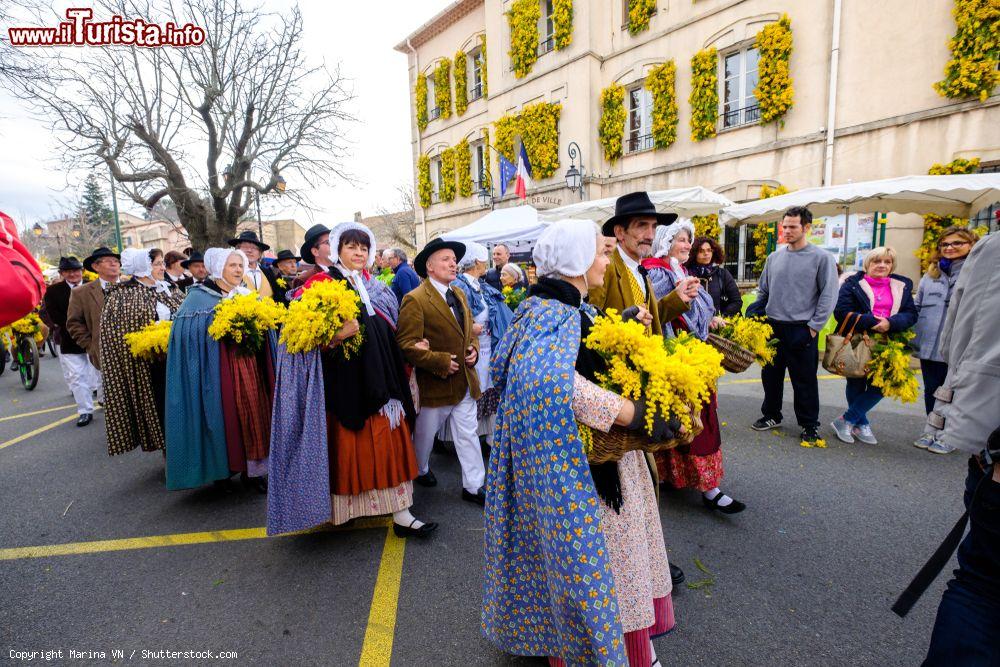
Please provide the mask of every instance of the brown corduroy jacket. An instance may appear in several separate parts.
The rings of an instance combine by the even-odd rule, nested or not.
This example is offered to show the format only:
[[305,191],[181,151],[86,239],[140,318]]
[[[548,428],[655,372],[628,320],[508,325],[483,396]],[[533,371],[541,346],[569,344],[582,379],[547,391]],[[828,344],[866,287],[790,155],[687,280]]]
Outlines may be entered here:
[[620,314],[625,309],[634,305],[643,305],[651,312],[653,319],[650,334],[662,335],[662,322],[670,322],[691,308],[673,291],[658,302],[656,301],[650,279],[646,276],[646,304],[636,304],[632,292],[628,277],[628,268],[620,254],[620,250],[616,249],[611,255],[611,261],[606,272],[603,285],[589,290],[589,303],[602,310],[613,308]]
[[[481,397],[477,372],[465,364],[466,349],[472,345],[478,351],[478,337],[473,334],[473,321],[468,304],[461,290],[452,290],[462,304],[464,313],[464,326],[460,327],[446,301],[427,278],[418,287],[404,296],[400,309],[396,334],[397,341],[407,361],[415,366],[421,406],[434,407],[457,405],[469,391],[473,399]],[[448,375],[452,354],[460,367],[457,373]],[[424,338],[430,342],[430,351],[421,350],[415,346]]]
[[73,339],[79,346],[87,351],[89,358],[95,368],[100,369],[100,322],[104,304],[104,293],[100,280],[95,280],[71,291],[66,320],[66,330]]

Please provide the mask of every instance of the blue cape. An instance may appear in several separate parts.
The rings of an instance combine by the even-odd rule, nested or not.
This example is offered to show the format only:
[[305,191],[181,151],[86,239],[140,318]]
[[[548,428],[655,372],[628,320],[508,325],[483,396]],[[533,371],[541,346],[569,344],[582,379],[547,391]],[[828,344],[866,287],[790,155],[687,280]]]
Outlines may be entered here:
[[492,359],[492,378],[501,393],[494,444],[489,462],[485,519],[485,572],[482,623],[484,635],[501,649],[511,654],[560,657],[569,662],[611,666],[628,664],[617,608],[617,599],[600,520],[599,501],[580,440],[572,408],[575,364],[580,342],[580,316],[577,309],[552,300],[530,297],[522,303]]
[[462,289],[465,294],[473,316],[478,315],[484,307],[489,307],[488,322],[491,340],[491,349],[496,349],[515,315],[507,305],[502,293],[491,286],[482,278],[479,282],[481,292],[474,290],[463,274],[452,282],[450,286]]
[[219,343],[210,337],[207,331],[214,317],[214,307],[222,297],[208,288],[198,285],[191,288],[173,320],[167,358],[166,427],[167,458],[166,465],[166,487],[172,490],[198,487],[230,476],[221,395]]

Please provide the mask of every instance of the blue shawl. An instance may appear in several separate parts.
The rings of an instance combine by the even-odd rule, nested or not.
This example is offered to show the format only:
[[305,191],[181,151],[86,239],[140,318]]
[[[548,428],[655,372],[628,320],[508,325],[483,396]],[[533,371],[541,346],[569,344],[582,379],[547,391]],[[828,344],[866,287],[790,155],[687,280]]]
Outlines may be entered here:
[[514,317],[501,292],[490,285],[483,279],[479,280],[480,291],[473,289],[464,274],[459,276],[450,286],[462,289],[470,306],[473,317],[479,315],[485,307],[489,309],[488,318],[488,324],[491,340],[491,349],[497,349],[500,341]]
[[[709,333],[709,325],[715,314],[715,307],[711,296],[703,286],[699,290],[696,298],[691,302],[689,311],[682,315],[684,321],[692,335],[704,341]],[[652,284],[655,297],[658,301],[676,288],[677,279],[673,271],[663,268],[658,267],[647,270]],[[662,322],[664,336],[673,337],[673,327],[667,322]]]
[[612,574],[600,522],[600,503],[580,441],[572,408],[574,366],[580,342],[580,316],[578,310],[553,300],[530,297],[521,304],[505,337],[493,354],[491,378],[502,395],[486,485],[485,534],[485,571],[482,628],[485,636],[505,652],[519,655],[552,656],[593,665],[622,665],[627,663]]
[[230,476],[221,396],[219,344],[206,333],[214,317],[213,309],[222,296],[199,284],[191,288],[173,320],[167,356],[166,408],[165,412],[167,453],[166,470],[166,487],[171,490],[199,487],[217,480],[226,479]]

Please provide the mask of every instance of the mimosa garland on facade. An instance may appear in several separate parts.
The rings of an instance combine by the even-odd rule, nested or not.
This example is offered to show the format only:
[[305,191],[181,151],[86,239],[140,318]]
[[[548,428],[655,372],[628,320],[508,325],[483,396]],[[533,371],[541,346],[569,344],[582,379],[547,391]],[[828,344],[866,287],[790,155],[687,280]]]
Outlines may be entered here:
[[[776,223],[760,223],[754,226],[752,233],[752,238],[754,242],[755,269],[758,273],[762,271],[768,255],[771,239],[776,237]],[[788,193],[788,189],[782,185],[772,187],[766,184],[761,187],[759,199],[765,199]]]
[[419,204],[423,208],[429,207],[432,203],[433,186],[430,177],[430,159],[428,155],[419,155],[417,167],[418,175],[417,179],[418,197]]
[[601,117],[599,123],[599,137],[604,153],[605,159],[614,164],[623,154],[623,137],[626,120],[626,112],[624,106],[625,89],[622,85],[614,83],[601,91]]
[[792,52],[793,41],[789,16],[783,15],[780,20],[765,27],[756,35],[755,44],[760,56],[758,65],[759,77],[754,93],[760,109],[760,123],[765,124],[781,119],[794,103],[794,90],[790,72],[790,56]]
[[423,131],[427,127],[428,123],[427,92],[427,80],[425,74],[421,73],[417,75],[414,93],[415,97],[416,119],[419,131]]
[[627,5],[628,9],[628,28],[631,35],[635,35],[649,28],[651,18],[656,10],[656,0],[631,0]]
[[534,179],[543,179],[551,177],[559,167],[558,123],[561,113],[561,104],[540,102],[523,107],[519,114],[504,116],[494,122],[495,133],[494,146],[500,153],[513,162],[517,162],[515,151],[515,139],[520,136],[532,167]]
[[910,365],[910,352],[907,344],[916,335],[911,331],[889,334],[876,334],[871,360],[867,368],[868,377],[872,385],[880,389],[884,397],[896,399],[903,403],[915,402],[918,398],[919,386],[916,376]]
[[458,195],[461,197],[471,197],[473,189],[473,181],[471,169],[471,149],[467,139],[463,138],[454,148],[455,171],[457,172],[458,184]]
[[440,118],[447,119],[451,117],[451,61],[444,57],[438,64],[434,72],[434,81],[435,103],[439,111]]
[[695,53],[691,60],[692,78],[692,88],[689,98],[692,113],[690,123],[692,140],[699,141],[715,136],[718,117],[718,57],[717,50],[713,47]]
[[955,35],[949,41],[952,58],[945,67],[945,79],[934,84],[935,90],[942,96],[950,98],[975,97],[984,102],[1000,82],[1000,71],[997,66],[1000,61],[1000,4],[995,0],[956,0],[952,11],[957,27]]
[[136,332],[124,334],[124,339],[133,357],[150,361],[166,356],[172,324],[169,320],[152,322]]
[[553,7],[552,18],[554,26],[554,46],[556,50],[561,50],[569,46],[572,41],[573,19],[574,14],[573,7],[573,0],[553,0]]
[[[921,244],[914,254],[919,259],[921,272],[926,271],[936,251],[938,241],[941,233],[947,228],[954,225],[968,225],[968,220],[950,216],[931,215],[924,215],[924,226]],[[980,158],[975,157],[970,159],[958,158],[946,164],[935,163],[929,170],[928,175],[934,175],[972,174],[978,171],[980,164]]]
[[[279,341],[284,344],[289,353],[300,353],[331,345],[337,332],[349,321],[357,319],[360,313],[360,298],[341,280],[323,280],[314,282],[303,292],[301,297],[289,305]],[[341,349],[346,359],[350,358],[360,347],[363,340],[363,332],[343,342]]]
[[455,108],[457,116],[462,116],[466,112],[468,105],[467,76],[467,57],[464,51],[459,50],[455,55],[453,63],[454,67],[455,91]]
[[777,341],[773,336],[773,329],[763,317],[745,317],[739,314],[726,318],[727,324],[716,332],[716,335],[731,341],[753,353],[757,362],[763,367],[772,363],[776,353]]
[[441,202],[450,202],[454,200],[456,191],[455,152],[455,147],[450,147],[441,152],[441,165],[439,191],[439,197]]
[[695,237],[708,237],[718,241],[721,237],[721,228],[718,221],[718,214],[711,214],[704,216],[694,216],[690,219],[695,228]]
[[484,98],[488,98],[487,55],[487,44],[485,33],[480,36],[481,62],[481,73],[482,95]]
[[651,69],[646,78],[645,86],[651,93],[653,102],[652,115],[652,132],[655,148],[660,149],[667,148],[675,142],[677,137],[678,117],[678,108],[675,89],[676,73],[676,65],[672,59]]
[[538,26],[541,16],[541,10],[538,0],[515,0],[507,14],[510,31],[510,55],[512,67],[516,78],[520,79],[528,75],[538,57],[539,35]]
[[723,356],[712,347],[685,333],[666,341],[661,336],[648,336],[644,326],[636,321],[624,322],[614,309],[609,309],[605,315],[596,318],[584,345],[604,357],[608,368],[606,372],[598,374],[598,381],[606,388],[633,400],[645,399],[647,432],[651,432],[654,416],[659,415],[666,419],[677,418],[686,429],[692,429],[692,412],[697,412],[708,401],[724,371],[722,367]]
[[252,291],[248,294],[222,299],[214,308],[214,319],[207,332],[214,340],[230,342],[239,346],[242,350],[255,353],[263,349],[269,332],[277,329],[287,314],[285,308],[271,299],[261,299],[256,291]]

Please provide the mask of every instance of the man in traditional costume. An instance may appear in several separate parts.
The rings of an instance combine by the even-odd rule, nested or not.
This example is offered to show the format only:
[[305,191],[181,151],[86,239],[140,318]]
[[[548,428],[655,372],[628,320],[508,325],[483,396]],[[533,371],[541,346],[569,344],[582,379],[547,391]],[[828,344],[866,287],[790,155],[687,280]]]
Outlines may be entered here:
[[313,275],[326,272],[330,266],[330,254],[329,240],[330,228],[322,224],[316,224],[306,231],[300,251],[301,261],[306,265],[293,284],[294,289],[300,288]]
[[277,283],[277,277],[271,269],[259,264],[264,251],[270,250],[270,246],[262,242],[254,231],[245,231],[227,242],[230,246],[239,250],[246,256],[248,261],[247,270],[243,277],[243,285],[264,297],[273,299],[281,303],[287,303],[285,299],[285,291]]
[[173,250],[165,254],[164,258],[165,268],[164,280],[176,286],[182,293],[193,284],[193,280],[191,276],[187,275],[183,263],[187,258],[183,253]]
[[86,350],[75,342],[66,329],[66,323],[71,292],[83,285],[83,266],[76,257],[60,257],[58,269],[61,280],[48,288],[44,297],[45,310],[54,326],[54,340],[59,346],[59,361],[65,381],[73,395],[77,405],[78,414],[77,427],[84,427],[92,422],[94,409],[93,395],[99,384],[99,374],[87,357]]
[[192,286],[174,318],[167,356],[167,467],[166,482],[168,490],[192,488],[215,482],[227,486],[230,476],[239,472],[245,483],[261,493],[266,493],[274,376],[270,344],[256,354],[248,354],[228,342],[215,340],[207,333],[215,316],[214,308],[221,300],[250,292],[242,282],[247,259],[240,250],[225,248],[211,248],[205,252],[204,261],[212,279],[203,284]]
[[434,238],[414,259],[414,268],[424,282],[404,297],[401,307],[396,338],[407,360],[415,367],[421,407],[416,423],[414,439],[420,476],[415,481],[424,486],[434,486],[438,483],[428,465],[435,435],[444,423],[448,422],[462,470],[462,499],[481,505],[485,503],[484,486],[485,469],[477,432],[477,401],[481,395],[475,366],[478,359],[478,341],[470,308],[463,292],[450,286],[457,276],[457,258],[465,254],[465,244]]
[[204,255],[199,251],[192,251],[189,257],[181,262],[181,266],[191,274],[191,282],[188,287],[195,285],[204,283],[208,278],[208,272],[204,263]]
[[[601,226],[604,237],[614,238],[617,242],[603,285],[590,288],[589,303],[602,310],[615,309],[625,317],[631,312],[638,313],[638,318],[647,328],[649,335],[662,336],[662,322],[674,320],[689,309],[691,300],[696,297],[699,284],[697,278],[679,283],[676,289],[658,301],[646,270],[640,263],[652,254],[656,226],[672,224],[677,218],[676,214],[658,212],[646,192],[634,192],[618,198],[614,215]],[[671,564],[671,574],[675,584],[684,581],[683,571],[677,566]],[[655,461],[649,460],[650,465],[655,473]]]
[[[351,222],[335,226],[329,236],[331,269],[310,278],[298,294],[307,293],[313,285],[331,280],[342,281],[357,294],[361,305],[358,320],[346,323],[335,336],[335,345],[330,349],[291,354],[279,344],[267,527],[270,535],[308,528],[326,522],[338,525],[359,517],[391,514],[396,536],[427,538],[438,526],[434,522],[424,523],[412,516],[412,480],[418,474],[409,425],[415,414],[404,369],[404,361],[393,335],[396,323],[395,298],[389,288],[366,272],[377,256],[374,234],[362,224]],[[360,347],[347,358],[340,346],[361,335]]]
[[100,278],[72,291],[68,307],[66,329],[77,345],[86,350],[89,358],[94,367],[100,372],[100,323],[105,300],[105,294],[112,285],[119,282],[121,271],[121,256],[105,246],[97,249],[83,261],[83,270],[96,272]]
[[[501,394],[494,449],[490,459],[485,525],[485,574],[482,622],[485,636],[504,651],[519,655],[548,656],[552,665],[572,664],[643,667],[658,664],[650,639],[673,628],[672,585],[651,472],[641,451],[628,451],[617,461],[589,465],[580,432],[585,428],[606,432],[614,425],[645,431],[645,406],[597,386],[597,375],[608,370],[603,358],[582,344],[600,311],[585,301],[586,290],[600,286],[608,266],[610,248],[592,222],[569,220],[552,224],[539,237],[532,254],[540,279],[521,306],[493,358],[492,377]],[[656,415],[652,432],[664,439],[675,437],[675,427]]]

